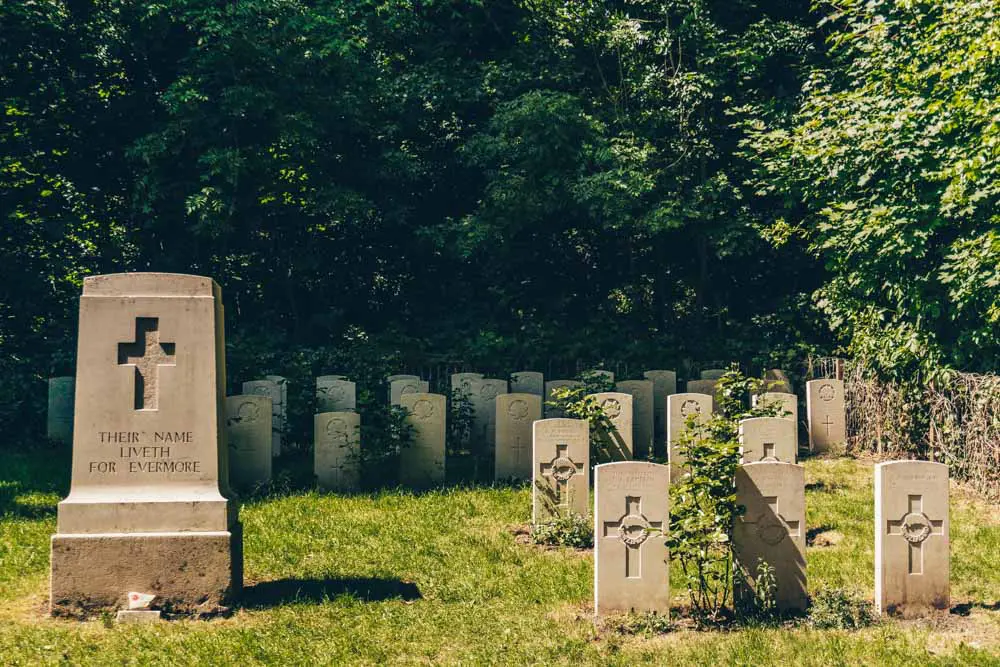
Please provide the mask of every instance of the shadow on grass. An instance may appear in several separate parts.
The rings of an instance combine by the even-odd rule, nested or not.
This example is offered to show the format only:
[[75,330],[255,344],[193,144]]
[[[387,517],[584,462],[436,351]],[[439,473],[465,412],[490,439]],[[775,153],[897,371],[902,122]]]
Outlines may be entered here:
[[292,603],[319,603],[342,596],[350,597],[360,601],[373,602],[397,599],[409,602],[423,598],[416,584],[396,579],[372,578],[345,578],[343,579],[284,579],[257,583],[244,588],[239,606],[245,609],[265,609]]
[[46,518],[55,515],[57,499],[38,496],[51,496],[64,497],[68,492],[71,462],[71,454],[69,446],[42,439],[29,443],[19,443],[17,447],[8,444],[0,448],[0,515],[32,520]]
[[974,608],[986,611],[1000,611],[1000,601],[997,601],[991,604],[979,602],[970,602],[954,605],[950,610],[950,614],[961,616],[969,616]]
[[833,526],[826,524],[818,526],[807,529],[806,542],[808,546],[813,546],[817,535],[833,530]]

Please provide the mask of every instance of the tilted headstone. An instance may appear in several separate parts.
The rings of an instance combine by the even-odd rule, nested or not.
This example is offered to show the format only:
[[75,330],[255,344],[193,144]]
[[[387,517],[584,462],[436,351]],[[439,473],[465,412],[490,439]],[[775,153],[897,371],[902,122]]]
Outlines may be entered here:
[[667,396],[668,440],[667,444],[668,460],[671,470],[671,480],[676,479],[683,475],[686,458],[679,450],[678,446],[682,432],[686,429],[687,420],[688,416],[694,416],[702,422],[707,422],[711,417],[713,409],[711,397],[705,394],[695,393],[683,393]]
[[395,406],[401,405],[401,399],[404,394],[427,393],[429,388],[428,383],[417,378],[408,378],[406,379],[399,379],[390,383],[390,405]]
[[495,399],[499,395],[508,393],[507,380],[483,378],[471,380],[472,426],[471,444],[474,450],[484,454],[493,452],[495,445],[496,411]]
[[511,478],[528,480],[532,478],[532,428],[534,422],[541,419],[541,399],[538,395],[524,393],[498,394],[495,403],[496,415],[495,420],[496,428],[495,480]]
[[446,434],[446,398],[442,395],[423,393],[402,394],[400,405],[408,411],[407,422],[412,428],[413,438],[409,446],[403,448],[400,455],[400,482],[405,485],[423,487],[443,482],[445,478]]
[[341,379],[325,380],[321,383],[317,378],[316,395],[317,413],[334,412],[356,411],[356,383]]
[[572,515],[587,516],[589,512],[589,427],[587,420],[557,418],[536,421],[533,425],[533,489],[532,522],[537,525],[559,517]]
[[613,431],[609,435],[605,444],[610,454],[614,460],[630,460],[634,458],[634,444],[632,436],[633,409],[631,396],[620,392],[601,392],[587,396],[596,400],[613,427]]
[[747,463],[765,461],[778,461],[796,464],[797,450],[795,443],[795,424],[786,419],[775,417],[757,417],[741,420],[739,424],[739,438],[741,450],[741,463]]
[[240,592],[242,584],[242,533],[235,507],[229,502],[228,453],[224,445],[225,387],[222,298],[218,285],[209,278],[176,274],[136,273],[86,277],[80,302],[72,476],[69,496],[58,505],[58,529],[51,542],[51,609],[54,614],[79,614],[127,607],[126,591],[156,591],[156,604],[177,612],[207,613],[220,609]]
[[544,377],[542,373],[531,371],[521,371],[512,374],[511,378],[510,389],[511,393],[524,393],[533,394],[542,397],[544,394]]
[[810,451],[819,452],[826,451],[833,445],[846,442],[846,419],[844,386],[842,381],[833,379],[821,379],[807,382],[807,408]]
[[233,486],[239,489],[251,489],[255,486],[270,483],[272,475],[272,458],[271,454],[272,430],[272,405],[269,397],[256,395],[243,395],[226,397],[226,422],[230,481]]
[[[761,560],[772,568],[776,588],[774,595],[777,611],[805,610],[808,604],[805,551],[806,545],[805,502],[805,484],[804,467],[795,464],[780,462],[757,462],[738,466],[736,474],[736,503],[746,508],[745,514],[735,520],[733,539],[735,566],[742,571],[749,585],[756,590]],[[752,592],[746,585],[734,586],[734,594],[743,599],[752,599]]]
[[[545,402],[548,403],[554,401],[554,393],[556,389],[563,388],[577,389],[585,387],[582,382],[574,380],[554,380],[545,382]],[[544,407],[544,413],[546,418],[561,418],[565,416],[561,410],[554,406],[546,404]]]
[[795,394],[774,392],[766,392],[752,397],[753,406],[772,406],[777,407],[780,411],[779,417],[789,420],[793,425],[793,429],[795,436],[795,444],[796,452],[798,449],[798,398]]
[[794,394],[794,389],[791,381],[783,370],[779,369],[769,369],[764,373],[765,389],[766,392],[775,393],[781,393]]
[[875,465],[875,602],[878,613],[917,616],[933,609],[949,609],[950,602],[949,474],[947,465],[928,461],[891,461]]
[[616,388],[618,392],[632,396],[633,413],[632,428],[634,459],[646,459],[652,451],[653,445],[654,419],[654,386],[651,380],[629,380],[616,383]]
[[276,381],[266,379],[243,382],[242,387],[242,394],[265,396],[271,399],[272,403],[272,457],[280,456],[282,448],[283,423],[281,413],[281,386]]
[[670,591],[669,582],[669,552],[665,543],[669,520],[669,470],[667,466],[647,462],[629,461],[604,464],[595,467],[594,568],[595,614],[600,617],[613,612],[655,612],[665,616],[669,614]]
[[359,471],[361,444],[361,429],[360,415],[352,411],[331,411],[314,415],[314,472],[320,489],[332,491],[345,492],[357,490],[359,486]]
[[654,385],[654,454],[658,456],[666,456],[667,430],[667,396],[677,393],[677,387],[676,372],[671,370],[651,370],[644,372],[644,378],[653,381]]
[[67,444],[72,442],[74,410],[75,377],[56,377],[48,379],[47,438]]
[[700,375],[700,379],[705,380],[717,380],[721,378],[725,373],[730,372],[726,369],[713,368],[701,371]]

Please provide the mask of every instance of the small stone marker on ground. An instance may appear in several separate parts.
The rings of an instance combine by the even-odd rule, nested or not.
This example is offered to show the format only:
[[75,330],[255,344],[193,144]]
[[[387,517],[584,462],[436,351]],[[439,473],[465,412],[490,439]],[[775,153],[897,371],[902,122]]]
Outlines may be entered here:
[[671,470],[671,480],[676,479],[685,473],[683,467],[687,458],[681,454],[678,448],[680,437],[685,428],[688,416],[694,416],[700,420],[707,421],[712,417],[712,400],[708,395],[697,393],[682,393],[668,396],[667,401],[667,415],[668,439],[667,443],[668,459]]
[[314,471],[319,489],[342,492],[356,491],[359,486],[359,470],[361,441],[360,428],[360,415],[352,411],[332,411],[314,415]]
[[594,562],[595,614],[599,617],[614,612],[654,612],[667,616],[669,612],[670,591],[669,582],[669,552],[665,543],[669,520],[669,471],[667,466],[647,462],[629,461],[598,465],[595,469]]
[[746,507],[746,513],[735,520],[733,539],[735,564],[747,579],[748,586],[734,586],[734,595],[752,597],[752,591],[746,587],[756,587],[761,560],[772,568],[776,585],[775,598],[776,608],[780,611],[801,611],[806,609],[808,602],[805,553],[806,541],[804,467],[795,464],[780,462],[757,462],[738,466],[736,474],[736,503]]
[[541,419],[541,398],[535,394],[514,393],[498,395],[495,402],[496,408],[496,450],[494,478],[498,480],[510,478],[529,480],[532,476],[532,431],[534,422]]
[[928,461],[891,461],[875,465],[875,602],[877,613],[918,616],[934,609],[943,610],[950,607],[949,473],[947,465]]
[[652,370],[644,372],[644,378],[654,381],[654,454],[658,456],[666,456],[667,430],[667,396],[677,393],[676,371],[668,370]]
[[650,380],[629,380],[618,382],[616,387],[619,392],[632,396],[633,402],[633,423],[632,430],[634,453],[634,459],[646,459],[652,451],[653,445],[654,419],[654,383]]
[[74,412],[75,379],[73,376],[49,378],[48,384],[47,437],[52,440],[68,444],[72,442]]
[[272,405],[269,397],[257,395],[244,395],[226,397],[226,418],[227,440],[229,451],[229,468],[231,485],[239,489],[251,489],[255,486],[270,483],[272,475],[271,437],[272,431]]
[[418,378],[405,378],[395,380],[390,383],[390,405],[395,406],[401,405],[401,397],[407,394],[422,393],[428,393],[429,386],[427,382],[423,381]]
[[208,613],[220,610],[242,589],[242,535],[236,507],[229,501],[228,462],[223,429],[225,386],[222,302],[219,287],[209,278],[175,274],[137,273],[85,277],[80,309],[76,380],[79,397],[76,407],[70,494],[58,507],[58,529],[51,541],[51,611],[58,615],[78,615],[127,607],[126,591],[155,592],[159,603],[177,613]]
[[[582,382],[574,380],[555,380],[545,382],[545,403],[552,402],[554,399],[553,395],[555,390],[561,388],[565,388],[576,389],[585,387]],[[546,404],[543,410],[546,418],[561,418],[565,416],[561,410],[557,407]]]
[[512,374],[511,378],[510,389],[511,393],[527,393],[536,395],[540,397],[544,397],[544,377],[541,372],[527,371],[521,371]]
[[282,448],[283,423],[281,413],[281,385],[274,380],[264,379],[244,382],[242,388],[242,395],[257,395],[269,397],[272,402],[272,456],[279,456]]
[[317,402],[316,413],[356,411],[356,383],[341,379],[325,379],[321,382],[317,377],[316,396]]
[[589,512],[589,427],[587,420],[557,418],[536,421],[533,425],[533,457],[532,522],[537,525],[564,516],[576,515],[586,517]]
[[424,487],[443,482],[445,478],[446,434],[446,398],[442,395],[423,393],[402,394],[400,405],[408,411],[407,422],[413,427],[413,439],[408,447],[403,448],[400,454],[400,483],[416,487]]
[[597,401],[610,421],[614,430],[603,439],[603,444],[607,449],[610,456],[616,461],[625,460],[630,460],[634,458],[634,449],[632,425],[633,421],[633,400],[630,395],[619,392],[603,392],[587,395]]
[[820,379],[807,382],[807,405],[810,451],[820,452],[827,451],[832,445],[846,443],[846,418],[844,385],[842,381],[833,379]]
[[779,417],[789,420],[794,425],[795,443],[796,452],[798,449],[798,398],[795,394],[774,392],[765,392],[761,394],[753,397],[753,406],[776,406],[780,411]]
[[797,463],[797,448],[795,444],[795,424],[786,419],[775,417],[759,417],[741,420],[739,426],[739,438],[741,449],[741,464],[763,461],[779,461],[789,463]]
[[794,394],[794,389],[791,381],[783,370],[779,369],[769,369],[764,373],[765,391],[771,393],[781,393]]
[[725,373],[730,372],[726,369],[712,368],[701,371],[700,376],[700,380],[717,380],[721,378]]

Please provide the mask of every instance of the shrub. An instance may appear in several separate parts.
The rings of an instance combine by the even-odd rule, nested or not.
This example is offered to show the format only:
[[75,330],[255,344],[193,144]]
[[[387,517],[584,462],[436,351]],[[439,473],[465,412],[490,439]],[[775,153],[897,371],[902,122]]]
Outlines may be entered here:
[[532,528],[531,537],[535,544],[550,546],[562,546],[580,549],[593,548],[593,522],[586,517],[574,514],[569,514],[544,523],[537,524]]
[[817,629],[842,629],[849,630],[858,629],[871,625],[876,621],[871,602],[861,597],[857,593],[838,588],[821,589],[812,596],[809,614],[809,622]]

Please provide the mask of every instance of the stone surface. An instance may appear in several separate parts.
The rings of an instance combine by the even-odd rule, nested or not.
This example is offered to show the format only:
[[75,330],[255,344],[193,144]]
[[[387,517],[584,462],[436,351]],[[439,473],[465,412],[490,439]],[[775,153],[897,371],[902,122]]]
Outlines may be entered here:
[[585,517],[589,514],[589,426],[587,420],[557,418],[536,421],[533,425],[533,491],[532,522],[537,524],[549,521],[559,516],[577,515]]
[[272,405],[269,397],[256,395],[242,395],[226,397],[226,428],[229,453],[229,471],[231,484],[238,489],[251,489],[257,485],[270,483],[272,475]]
[[282,408],[281,398],[282,394],[282,386],[275,380],[264,379],[244,382],[242,388],[242,395],[256,395],[269,397],[272,402],[272,456],[276,457],[281,454],[283,439],[284,424],[281,412]]
[[797,448],[795,442],[795,424],[786,419],[775,417],[759,417],[741,420],[739,426],[739,438],[741,449],[741,463],[747,463],[763,461],[779,461],[789,463],[797,463]]
[[667,396],[667,444],[668,460],[671,470],[671,479],[676,479],[684,474],[683,466],[687,458],[682,455],[678,449],[679,438],[686,426],[686,420],[689,415],[694,415],[703,420],[710,420],[713,408],[711,396],[699,393],[683,393]]
[[846,418],[844,386],[842,381],[833,379],[822,379],[807,382],[807,408],[810,451],[819,452],[828,450],[831,446],[846,442]]
[[630,395],[619,392],[602,392],[588,395],[595,399],[601,407],[613,426],[614,430],[604,444],[613,460],[629,460],[634,458],[633,425],[633,400]]
[[402,449],[400,456],[400,483],[415,487],[424,487],[443,482],[445,478],[446,438],[446,397],[442,395],[423,393],[408,393],[401,396],[401,406],[409,412],[407,421],[413,429],[413,440],[409,446]]
[[541,372],[529,371],[521,371],[512,374],[511,378],[510,389],[511,393],[524,393],[533,394],[543,398],[544,392],[544,377]]
[[273,381],[277,383],[279,387],[279,395],[280,401],[276,409],[272,405],[273,414],[278,418],[278,431],[282,445],[286,441],[288,426],[288,394],[289,382],[285,377],[277,375],[266,375],[265,379]]
[[457,390],[466,393],[471,393],[471,381],[484,378],[483,373],[471,372],[463,372],[450,375],[450,385],[453,396]]
[[86,277],[81,297],[76,378],[79,397],[76,406],[70,495],[58,505],[57,531],[51,542],[51,609],[54,614],[86,614],[97,610],[127,607],[127,590],[155,592],[162,604],[177,612],[213,612],[240,592],[242,581],[242,536],[235,504],[229,501],[228,457],[223,426],[225,386],[223,319],[220,289],[211,279],[196,276],[140,273]]
[[665,616],[669,614],[670,591],[669,582],[669,551],[664,543],[669,521],[669,470],[667,466],[647,462],[629,461],[598,465],[595,469],[594,566],[595,615],[601,616],[614,612],[655,612]]
[[795,444],[796,452],[798,449],[799,434],[798,413],[798,398],[795,394],[775,392],[765,392],[757,396],[753,396],[753,406],[777,406],[782,412],[777,416],[789,420],[794,425],[793,429],[795,436]]
[[359,414],[352,411],[331,411],[314,415],[314,471],[319,489],[342,492],[356,491],[359,486],[359,478],[361,442],[361,423]]
[[700,379],[705,380],[717,380],[721,378],[728,370],[726,369],[712,368],[701,371],[700,375]]
[[74,407],[75,377],[56,377],[48,379],[47,437],[52,440],[68,444],[72,442]]
[[496,448],[494,478],[499,479],[513,478],[527,480],[532,478],[532,428],[534,422],[541,419],[541,397],[534,394],[522,393],[499,394],[495,400],[496,412]]
[[650,370],[643,373],[645,379],[653,381],[654,387],[654,455],[659,456],[667,456],[666,446],[667,440],[667,396],[677,393],[677,376],[675,371],[669,370]]
[[333,412],[343,412],[356,410],[356,386],[354,382],[343,379],[332,379],[328,376],[316,379],[316,413]]
[[928,461],[891,461],[875,465],[875,602],[878,613],[918,616],[934,609],[944,610],[950,607],[949,473],[947,465]]
[[426,382],[422,381],[418,378],[408,378],[406,379],[399,379],[390,383],[390,405],[397,406],[401,405],[401,397],[407,394],[427,393],[428,386]]
[[420,380],[420,377],[418,375],[406,374],[395,374],[387,377],[386,382],[390,384],[395,381],[400,380]]
[[496,399],[499,395],[508,393],[507,381],[500,379],[481,378],[471,380],[471,400],[472,408],[471,445],[474,451],[482,455],[490,455],[495,451],[496,421]]
[[[781,462],[757,462],[738,466],[736,474],[736,503],[746,507],[746,513],[735,521],[733,538],[735,565],[743,571],[750,585],[755,587],[760,559],[773,568],[776,585],[775,598],[778,611],[799,611],[807,609],[808,601],[806,574],[805,474],[802,466]],[[752,593],[741,585],[734,594],[745,596]]]
[[161,621],[161,612],[158,610],[119,610],[116,615],[116,621],[120,624],[136,624],[155,623]]
[[706,380],[689,380],[686,384],[687,393],[700,393],[712,397],[713,409],[718,409],[718,402],[716,394],[716,380]]
[[648,458],[653,448],[654,418],[654,383],[650,380],[630,380],[617,383],[616,388],[618,392],[632,396],[633,417],[632,422],[633,454],[635,459],[644,459]]
[[[553,401],[553,394],[556,389],[561,388],[584,388],[584,383],[574,380],[554,380],[545,382],[545,403]],[[560,418],[565,417],[564,413],[557,407],[545,404],[543,411],[546,418]]]
[[779,369],[769,369],[764,373],[765,391],[772,393],[781,393],[794,394],[794,388],[791,381],[783,370]]

